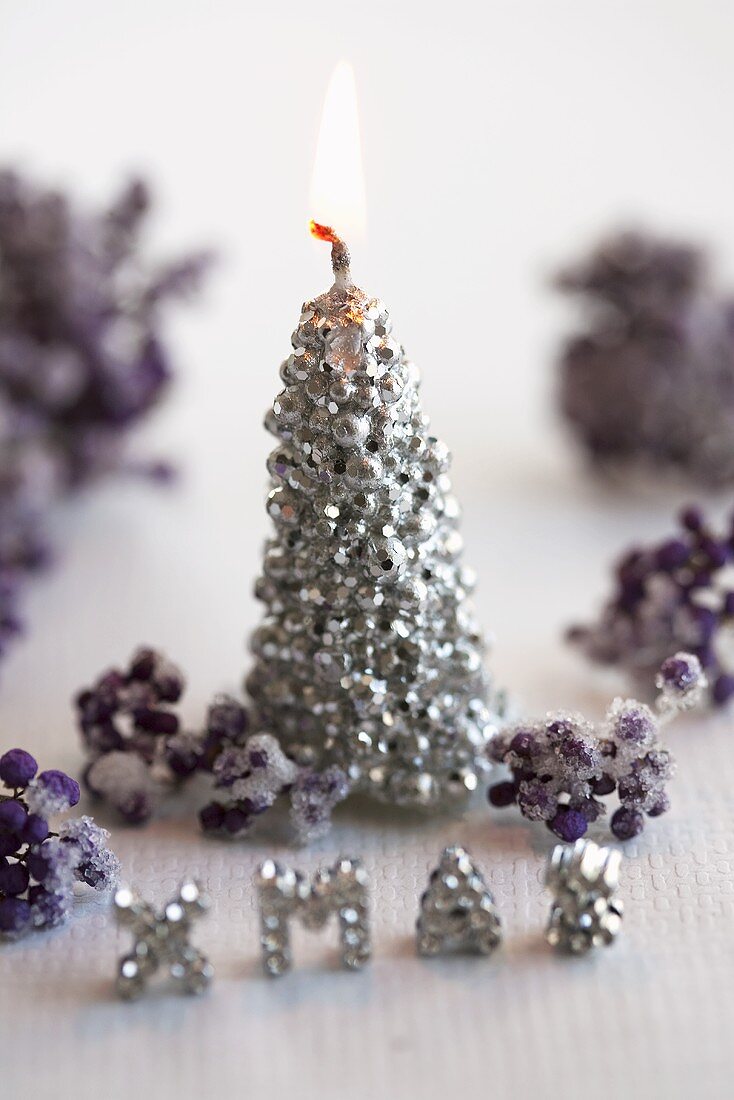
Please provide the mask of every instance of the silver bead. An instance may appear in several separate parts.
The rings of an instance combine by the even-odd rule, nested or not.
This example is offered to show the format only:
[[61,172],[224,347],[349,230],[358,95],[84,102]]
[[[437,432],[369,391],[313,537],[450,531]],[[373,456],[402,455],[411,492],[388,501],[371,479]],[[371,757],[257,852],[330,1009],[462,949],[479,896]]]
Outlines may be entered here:
[[308,929],[317,930],[323,928],[333,914],[337,916],[340,935],[342,964],[349,969],[360,969],[368,962],[371,954],[368,889],[369,885],[367,873],[359,860],[340,857],[332,868],[319,870],[310,881],[300,872],[268,859],[259,867],[255,881],[259,902],[261,931],[260,940],[265,971],[272,976],[280,976],[292,968],[289,923],[296,918]]
[[589,840],[579,839],[572,845],[557,845],[549,858],[545,880],[554,897],[546,933],[547,942],[559,951],[574,954],[583,954],[597,946],[610,945],[620,931],[624,904],[615,895],[617,890],[621,855],[617,850],[601,847]]
[[132,950],[120,959],[116,987],[119,997],[129,1000],[137,998],[143,993],[150,977],[160,968],[167,968],[170,975],[186,993],[202,994],[213,979],[213,968],[205,956],[189,942],[192,923],[208,911],[209,901],[195,881],[182,882],[177,896],[168,903],[162,912],[158,912],[128,886],[120,886],[114,895],[113,903],[116,920],[119,926],[129,930],[133,938]]
[[431,874],[428,887],[421,897],[419,915],[416,926],[417,952],[424,956],[433,956],[452,950],[457,950],[489,955],[501,942],[501,922],[493,898],[481,874],[464,848],[453,846],[445,849],[438,866]]

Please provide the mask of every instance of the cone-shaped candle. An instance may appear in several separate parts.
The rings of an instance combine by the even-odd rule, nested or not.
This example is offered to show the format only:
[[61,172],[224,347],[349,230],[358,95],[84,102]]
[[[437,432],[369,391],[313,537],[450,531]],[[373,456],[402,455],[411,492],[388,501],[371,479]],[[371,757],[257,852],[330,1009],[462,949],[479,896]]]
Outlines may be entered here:
[[484,644],[467,600],[474,578],[461,562],[462,541],[457,529],[459,510],[448,481],[449,452],[433,435],[420,405],[418,372],[393,337],[386,308],[352,284],[347,247],[331,230],[312,224],[314,235],[331,242],[334,284],[328,292],[305,305],[292,341],[294,351],[280,368],[284,387],[266,418],[266,427],[280,441],[267,462],[272,481],[267,506],[276,528],[265,549],[263,571],[256,590],[268,613],[251,641],[256,661],[246,683],[263,726],[277,734],[298,760],[341,764],[358,787],[399,804],[430,804],[473,791],[494,726],[487,704],[488,684],[482,661]]

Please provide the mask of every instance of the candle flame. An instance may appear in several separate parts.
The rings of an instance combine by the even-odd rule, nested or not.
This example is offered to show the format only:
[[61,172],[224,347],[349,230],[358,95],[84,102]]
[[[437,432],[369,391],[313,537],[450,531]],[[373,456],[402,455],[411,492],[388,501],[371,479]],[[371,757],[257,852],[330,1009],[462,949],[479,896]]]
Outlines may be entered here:
[[[332,240],[336,233],[327,228],[334,224],[338,233],[350,241],[364,237],[366,229],[366,205],[355,78],[352,66],[341,60],[333,74],[325,97],[311,187],[312,233],[323,240]],[[326,237],[315,231],[314,227],[329,231],[333,236]]]

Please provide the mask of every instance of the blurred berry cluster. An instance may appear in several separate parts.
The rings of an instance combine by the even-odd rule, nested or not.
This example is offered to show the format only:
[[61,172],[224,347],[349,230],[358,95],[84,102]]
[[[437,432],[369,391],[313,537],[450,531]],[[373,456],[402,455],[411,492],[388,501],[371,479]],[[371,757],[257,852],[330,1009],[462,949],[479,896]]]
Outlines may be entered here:
[[[202,253],[154,269],[142,262],[139,238],[151,200],[143,183],[131,183],[108,209],[91,215],[81,211],[62,193],[41,190],[13,172],[0,171],[0,655],[20,626],[17,611],[18,590],[26,578],[49,559],[44,530],[46,512],[58,498],[101,475],[125,467],[125,444],[130,429],[159,401],[172,372],[161,331],[161,306],[169,299],[194,289],[209,259]],[[150,473],[164,473],[163,466],[148,466]]]
[[141,823],[150,818],[164,794],[179,781],[194,773],[200,765],[201,750],[198,737],[180,731],[180,719],[175,708],[184,691],[185,683],[182,672],[162,654],[148,647],[137,649],[125,670],[114,669],[107,671],[90,687],[80,692],[75,701],[83,743],[91,760],[83,777],[90,792],[107,801],[128,823]]
[[109,833],[88,817],[67,820],[52,834],[50,819],[76,805],[80,795],[78,783],[62,772],[50,770],[39,773],[36,760],[26,751],[15,747],[0,757],[0,780],[5,789],[0,791],[0,936],[17,937],[33,928],[51,928],[64,921],[71,907],[75,882],[85,883],[97,890],[104,890],[115,884],[120,863],[105,845]]
[[251,732],[247,709],[232,696],[218,695],[209,707],[203,732],[183,732],[176,708],[186,687],[182,672],[161,653],[147,646],[136,651],[125,670],[111,669],[100,676],[92,686],[80,692],[75,701],[79,726],[89,761],[84,778],[91,793],[109,803],[128,823],[143,823],[151,817],[165,794],[199,772],[212,775],[216,796],[198,815],[204,831],[239,837],[249,832],[257,819],[283,795],[290,797],[290,819],[300,842],[323,836],[330,828],[332,808],[350,792],[346,775],[340,768],[331,767],[320,773],[298,765],[282,751],[277,738],[266,732]]
[[699,657],[710,685],[709,698],[714,705],[724,705],[734,694],[734,575],[731,568],[734,557],[734,515],[720,534],[707,522],[700,508],[688,507],[679,516],[679,529],[673,537],[647,547],[634,547],[626,553],[615,567],[615,590],[594,624],[571,627],[567,636],[594,662],[617,666],[631,672],[642,685],[650,686],[662,659],[679,647]]
[[510,767],[513,778],[491,786],[487,795],[491,804],[500,807],[516,804],[527,819],[544,822],[548,829],[567,843],[584,836],[590,824],[607,812],[603,799],[616,792],[620,804],[610,819],[611,832],[620,840],[628,840],[642,832],[645,815],[656,818],[670,807],[665,783],[673,774],[673,758],[658,740],[661,722],[698,703],[706,681],[698,657],[681,652],[663,662],[658,677],[657,713],[635,699],[614,699],[602,724],[597,728],[579,714],[551,713],[542,721],[520,723],[502,732],[489,747],[493,759]]
[[704,254],[695,248],[652,236],[627,232],[604,240],[586,260],[560,275],[558,286],[584,300],[586,323],[583,330],[568,341],[561,357],[560,400],[564,415],[594,461],[605,466],[632,464],[657,471],[665,468],[707,487],[734,482],[734,300],[715,295],[707,285]]

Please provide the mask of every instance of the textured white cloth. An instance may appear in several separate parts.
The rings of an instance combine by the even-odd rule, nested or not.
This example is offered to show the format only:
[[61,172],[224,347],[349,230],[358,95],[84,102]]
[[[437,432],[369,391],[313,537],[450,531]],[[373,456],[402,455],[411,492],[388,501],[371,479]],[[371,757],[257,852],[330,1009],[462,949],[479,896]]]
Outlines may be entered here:
[[[113,827],[112,841],[130,880],[155,902],[164,902],[184,874],[199,875],[214,899],[213,912],[195,930],[216,968],[215,983],[205,999],[192,1001],[161,990],[135,1005],[118,1004],[111,993],[115,962],[128,941],[115,931],[105,906],[95,898],[79,904],[72,925],[1,949],[0,1047],[6,1076],[20,1092],[32,1064],[33,1096],[128,1097],[131,1089],[167,1099],[243,1089],[247,1095],[368,1098],[379,1096],[441,1099],[459,1088],[502,1096],[688,1097],[702,1084],[707,1098],[729,1096],[734,958],[734,798],[730,718],[685,718],[668,733],[679,762],[671,813],[649,823],[642,838],[625,846],[621,893],[627,907],[623,930],[616,945],[579,961],[554,957],[541,938],[549,903],[541,877],[551,837],[510,810],[490,810],[481,799],[461,821],[403,818],[377,808],[343,808],[332,834],[304,853],[260,840],[231,843],[203,840],[186,806],[142,830]],[[242,634],[248,617],[233,597],[218,593],[225,583],[185,533],[202,529],[195,496],[152,505],[141,488],[120,501],[111,494],[90,503],[66,564],[32,599],[33,638],[7,665],[2,739],[29,746],[46,764],[79,766],[67,697],[84,676],[140,638],[160,640],[190,668],[189,720],[202,714],[208,691],[224,684],[207,668],[211,647],[224,659],[222,636]],[[468,551],[484,575],[481,604],[485,620],[507,627],[494,664],[536,710],[562,703],[600,713],[609,699],[608,685],[560,647],[556,636],[570,604],[590,603],[591,545],[573,549],[584,523],[596,528],[593,572],[608,553],[599,516],[590,520],[583,488],[560,502],[548,485],[492,493],[493,506],[472,495],[471,478],[458,476],[467,508]],[[276,853],[310,870],[341,852],[363,856],[373,880],[375,960],[364,974],[338,970],[335,927],[318,935],[296,930],[294,973],[274,982],[261,974],[252,872],[263,855]],[[505,944],[492,958],[417,959],[413,934],[419,894],[443,846],[454,841],[470,849],[495,894],[504,924]],[[546,568],[522,573],[512,548],[530,538],[568,549]],[[137,562],[122,593],[104,582],[135,543]],[[95,640],[95,623],[114,622],[108,642]],[[96,608],[88,608],[91,569],[99,579]],[[246,505],[256,510],[261,490],[254,477]],[[232,513],[232,536],[248,526]],[[107,553],[101,531],[116,532]],[[148,511],[148,524],[133,523],[139,511]],[[167,545],[177,546],[173,570]],[[247,564],[255,569],[254,543]]]
[[[29,633],[0,671],[0,744],[26,746],[47,766],[78,772],[82,763],[68,699],[76,689],[144,641],[164,648],[189,674],[185,713],[194,729],[214,691],[237,688],[246,665],[242,642],[261,612],[249,595],[267,528],[263,497],[269,438],[260,429],[302,300],[328,286],[328,251],[305,240],[306,196],[322,95],[338,50],[355,60],[360,89],[371,226],[370,247],[353,246],[355,277],[388,302],[398,337],[423,370],[425,406],[455,456],[452,478],[465,513],[466,560],[478,570],[480,620],[498,636],[492,668],[521,704],[538,713],[559,705],[600,715],[617,688],[560,644],[563,626],[590,613],[608,587],[608,561],[633,538],[663,537],[683,493],[662,500],[603,491],[575,473],[546,414],[549,366],[563,322],[544,283],[550,269],[624,212],[651,213],[661,228],[683,226],[734,255],[731,197],[732,6],[713,0],[603,5],[581,0],[519,0],[514,4],[399,2],[248,5],[229,0],[130,0],[114,8],[94,0],[0,4],[0,155],[99,198],[131,166],[151,174],[165,200],[157,226],[172,253],[190,243],[224,242],[225,265],[200,308],[174,328],[183,381],[148,435],[147,453],[181,456],[185,477],[176,491],[117,484],[72,503],[54,520],[64,559],[28,596]],[[154,902],[164,902],[184,874],[199,874],[215,904],[194,934],[218,971],[203,1001],[155,992],[138,1004],[118,1004],[111,992],[116,960],[127,944],[96,897],[80,905],[70,926],[0,949],[0,1092],[4,1098],[107,1100],[245,1097],[249,1100],[439,1100],[483,1096],[498,1100],[729,1099],[734,1065],[734,744],[730,717],[676,723],[668,737],[680,763],[671,810],[625,849],[621,891],[627,909],[616,945],[579,961],[554,958],[541,937],[549,905],[540,881],[551,837],[510,810],[491,812],[480,799],[464,821],[424,821],[341,808],[334,832],[310,851],[292,852],[261,840],[231,844],[201,839],[192,812],[176,811],[141,831],[113,826],[112,842],[130,879]],[[262,856],[277,853],[310,869],[341,851],[364,857],[374,884],[375,961],[360,975],[334,969],[336,932],[295,934],[296,969],[278,982],[261,975],[251,875]],[[467,846],[497,897],[506,943],[491,959],[417,959],[412,942],[419,893],[444,844]]]

